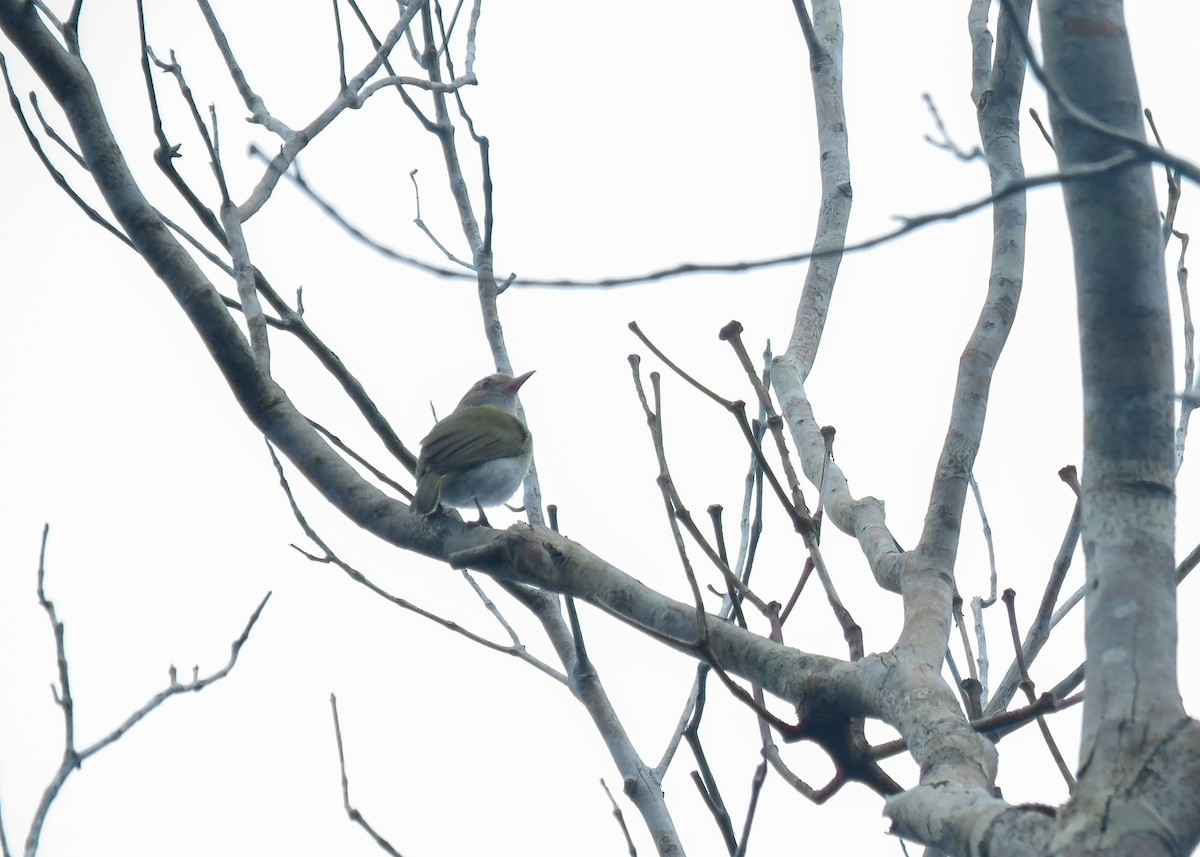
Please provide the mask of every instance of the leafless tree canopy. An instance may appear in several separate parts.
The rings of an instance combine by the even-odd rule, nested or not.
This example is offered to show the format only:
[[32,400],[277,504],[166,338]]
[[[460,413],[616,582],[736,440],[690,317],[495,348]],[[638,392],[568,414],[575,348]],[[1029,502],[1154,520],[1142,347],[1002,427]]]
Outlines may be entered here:
[[[323,109],[295,128],[272,111],[281,94],[257,90],[213,8],[196,0],[250,122],[277,140],[275,151],[252,150],[255,182],[232,179],[242,140],[188,76],[187,63],[147,39],[144,17],[165,13],[139,1],[144,102],[157,144],[152,164],[168,181],[174,197],[154,198],[146,188],[147,156],[116,134],[106,109],[119,94],[98,91],[90,65],[106,46],[86,43],[88,17],[106,14],[98,2],[56,11],[44,2],[0,0],[11,111],[53,180],[95,224],[138,254],[185,313],[246,417],[264,437],[310,560],[361,585],[366,596],[417,613],[486,649],[512,654],[557,683],[585,709],[622,781],[608,793],[630,851],[647,833],[661,855],[701,850],[681,835],[662,783],[684,741],[695,760],[695,785],[714,822],[706,834],[732,855],[747,852],[761,788],[772,778],[792,787],[794,801],[822,804],[845,787],[874,792],[893,833],[936,854],[1001,856],[1039,854],[1186,855],[1200,842],[1200,730],[1184,709],[1178,683],[1176,588],[1200,557],[1175,555],[1176,483],[1194,397],[1185,267],[1180,256],[1187,377],[1176,381],[1164,253],[1187,247],[1174,219],[1181,190],[1200,170],[1147,132],[1121,5],[1041,0],[1036,50],[1028,32],[1032,0],[970,2],[971,96],[978,119],[978,146],[964,151],[943,126],[934,144],[989,169],[991,194],[908,220],[874,239],[850,241],[850,133],[843,97],[842,12],[836,0],[794,0],[794,49],[809,65],[820,157],[816,233],[803,253],[706,265],[672,264],[639,276],[535,281],[497,268],[490,142],[469,108],[488,88],[475,69],[476,49],[488,43],[481,1],[446,6],[421,0],[364,10],[353,0],[332,3],[340,74]],[[630,358],[633,380],[656,459],[663,506],[691,598],[678,601],[603,557],[611,547],[564,538],[540,490],[536,464],[523,485],[526,523],[503,529],[468,525],[453,511],[424,517],[410,509],[419,439],[394,430],[374,390],[323,341],[319,317],[276,281],[248,223],[282,205],[285,188],[364,244],[438,285],[454,279],[473,282],[495,371],[515,375],[505,337],[505,300],[531,286],[640,288],[695,273],[751,271],[788,264],[804,276],[785,348],[761,361],[737,320],[719,338],[744,372],[743,400],[730,400],[675,361],[670,334],[632,328],[665,377]],[[928,225],[988,207],[993,239],[986,289],[961,359],[918,541],[901,546],[877,498],[853,495],[830,427],[822,427],[807,391],[846,253],[897,240]],[[1074,255],[1083,391],[1083,461],[1059,474],[1078,499],[1032,623],[1022,632],[1010,589],[974,599],[955,582],[965,514],[983,503],[972,473],[985,429],[990,388],[1018,312],[1026,269],[1028,188],[1060,184]],[[452,242],[418,222],[445,257],[435,261],[376,237],[386,228],[354,222],[331,192],[299,170],[306,150],[385,98],[401,120],[424,129],[441,153],[445,177],[413,177],[416,196],[445,183],[461,232]],[[577,606],[583,602],[642,632],[643,645],[683,651],[697,662],[691,694],[676,701],[679,725],[664,747],[635,746],[592,658]],[[441,562],[447,575],[463,574],[509,639],[501,643],[435,614],[340,556],[295,488],[302,481],[373,540]],[[712,451],[748,461],[743,510],[730,522],[720,507],[692,510],[672,471],[663,389],[668,379],[710,398],[740,436],[740,448]],[[56,699],[67,729],[62,763],[45,791],[23,847],[32,856],[58,791],[93,753],[116,742],[173,695],[202,689],[235,669],[267,599],[250,614],[221,670],[177,677],[109,735],[87,747],[77,745],[63,621],[47,594],[43,561],[37,590],[58,644]],[[747,806],[729,806],[700,734],[707,701],[718,694],[743,703],[757,719],[761,751]],[[280,341],[306,348],[390,457],[386,464],[340,440],[345,428],[303,410],[276,358]],[[893,593],[903,626],[887,651],[870,652],[844,593],[853,584],[824,559],[822,542],[830,537],[855,540],[880,592]],[[1018,729],[1041,730],[1049,750],[1047,770],[1066,781],[1070,797],[1057,808],[1023,803],[995,789],[1001,739]],[[1084,594],[1086,659],[1052,688],[1036,688],[1027,673],[1058,620]],[[752,579],[766,508],[780,511],[794,533],[797,578],[777,592]],[[792,611],[801,598],[826,601],[846,641],[840,657],[788,646]],[[990,640],[991,651],[1016,653],[999,682],[987,678],[982,645],[964,615],[964,597],[974,612],[1007,610],[1012,640]],[[386,817],[369,817],[352,803],[337,699],[331,698],[345,809],[385,853],[400,853]],[[1051,733],[1055,713],[1081,703],[1080,759],[1064,758]],[[1019,132],[1034,127],[1059,162],[1054,173],[1026,175]],[[819,783],[787,758],[792,742],[815,743],[834,765],[833,778]],[[509,620],[517,612],[536,622],[551,660],[533,654]],[[1050,115],[1020,124],[1023,91],[1034,84],[1046,95]],[[1087,585],[1073,597],[1063,581],[1081,541]],[[36,99],[16,92],[10,74],[18,64],[41,79]],[[903,753],[918,771],[906,781],[880,763]],[[1152,182],[1166,168],[1170,205],[1161,215]],[[871,721],[886,723],[900,738],[885,743],[867,735]],[[14,822],[0,815],[5,856]],[[481,575],[505,593],[493,602]]]

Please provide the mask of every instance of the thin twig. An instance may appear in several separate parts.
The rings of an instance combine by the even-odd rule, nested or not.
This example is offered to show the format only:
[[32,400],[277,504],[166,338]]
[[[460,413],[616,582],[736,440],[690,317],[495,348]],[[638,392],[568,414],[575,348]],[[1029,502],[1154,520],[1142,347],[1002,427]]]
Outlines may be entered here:
[[30,103],[43,129],[44,133],[75,161],[80,168],[87,170],[87,166],[83,156],[66,142],[49,123],[41,111],[36,92],[30,92],[29,97]]
[[891,230],[860,241],[834,247],[766,258],[725,263],[682,263],[637,275],[590,280],[517,278],[513,285],[534,288],[611,288],[645,284],[694,274],[735,274],[795,264],[870,249],[890,242],[935,223],[952,221],[990,206],[1009,197],[1034,188],[1057,185],[1070,181],[1103,175],[1142,160],[1134,153],[1124,153],[1094,164],[1078,165],[1062,170],[1009,182],[989,195],[955,207],[919,215],[894,217],[901,225]]
[[[993,741],[1031,721],[1039,714],[1063,711],[1083,702],[1083,694],[1068,696],[1070,690],[1082,680],[1082,665],[1071,678],[1075,682],[1068,687],[1066,682],[1038,696],[1035,702],[1019,708],[971,721],[970,726],[977,732],[988,735]],[[871,754],[874,759],[884,759],[905,751],[907,744],[903,738],[873,746]]]
[[772,486],[781,504],[792,520],[794,528],[798,531],[809,524],[804,523],[809,520],[806,508],[802,510],[797,508],[767,462],[754,431],[745,415],[745,402],[728,400],[703,385],[671,360],[653,343],[636,322],[629,322],[629,329],[658,357],[680,377],[696,389],[721,406],[734,416],[751,450],[768,481]]
[[1057,151],[1051,133],[1044,124],[1037,110],[1031,107],[1029,113],[1035,124],[1041,133],[1044,139],[1052,151]]
[[175,666],[168,668],[169,683],[114,729],[84,749],[78,749],[75,742],[75,701],[71,692],[69,670],[65,642],[65,625],[59,620],[54,604],[45,596],[45,560],[48,541],[49,525],[44,525],[37,574],[37,595],[39,603],[48,615],[54,635],[59,686],[54,690],[55,700],[62,712],[64,729],[63,757],[58,768],[45,789],[32,817],[24,854],[31,855],[36,853],[46,815],[71,773],[80,768],[87,759],[102,749],[116,742],[138,723],[171,697],[185,693],[196,693],[226,677],[236,665],[241,650],[271,596],[269,591],[254,610],[239,636],[231,644],[230,656],[226,664],[209,675],[200,677],[198,667],[194,667],[191,681],[179,682]]
[[97,211],[85,202],[81,196],[73,189],[63,174],[55,168],[28,123],[21,109],[20,102],[13,87],[4,56],[0,53],[0,71],[3,75],[11,107],[25,133],[29,145],[53,180],[84,213],[87,217],[100,226],[131,249],[135,249],[131,240]]
[[358,810],[351,805],[349,796],[348,775],[346,769],[344,748],[336,697],[332,692],[330,698],[339,763],[344,808],[351,821],[362,827],[378,846],[388,854],[394,857],[401,857],[400,853],[384,838],[373,827]]
[[768,773],[768,763],[765,759],[756,768],[751,783],[749,803],[743,825],[742,832],[734,857],[744,857],[759,798]]
[[612,813],[624,837],[630,857],[636,857],[637,851],[627,826],[624,819],[623,812],[602,777],[599,782],[609,799],[612,806]]
[[385,473],[377,468],[347,445],[336,435],[322,425],[311,419],[308,419],[309,424],[324,436],[330,443],[355,461],[361,466],[372,474],[376,479],[390,487],[408,500],[412,499],[413,493],[393,480]]
[[151,68],[152,62],[164,71],[169,71],[169,66],[158,60],[147,42],[144,0],[136,0],[141,51],[141,67],[149,105],[152,128],[158,145],[153,155],[155,163],[197,218],[223,246],[227,246],[227,239],[217,216],[197,195],[176,169],[173,162],[179,156],[181,144],[172,144],[168,139],[164,130]]
[[[1022,649],[1015,611],[1015,591],[1009,587],[1003,594],[1003,600],[1007,609],[1010,631],[1017,663],[1021,673],[1020,685],[1031,705],[1038,700],[1034,690],[1034,684],[1028,673]],[[1043,716],[1038,713],[1036,720],[1051,755],[1066,783],[1070,792],[1075,791],[1076,781],[1068,768]]]
[[[1105,174],[1134,162],[1135,156],[1124,154],[1096,164],[1079,166],[1038,176],[1029,176],[1005,185],[995,193],[953,208],[917,215],[894,217],[902,224],[897,228],[842,247],[796,253],[756,260],[747,260],[724,263],[681,263],[635,275],[585,280],[566,278],[538,278],[512,275],[506,282],[524,288],[614,288],[652,283],[693,275],[714,274],[736,274],[798,264],[821,258],[867,250],[893,241],[932,224],[953,221],[987,207],[1008,197],[1027,190]],[[348,234],[384,257],[446,279],[472,280],[477,276],[473,272],[443,267],[418,259],[368,236],[342,216],[338,215],[333,218]],[[305,194],[331,217],[335,208],[309,187]],[[282,171],[273,181],[290,176],[290,171],[277,165]],[[437,125],[421,116],[429,131]],[[256,155],[272,163],[279,158],[269,159],[261,151]]]
[[[1059,605],[1059,596],[1082,532],[1082,507],[1079,499],[1080,489],[1075,467],[1067,466],[1059,470],[1059,476],[1076,494],[1076,502],[1050,572],[1036,616],[1031,624],[1022,647],[1022,655],[1027,665],[1033,662],[1045,644],[1052,629],[1083,596],[1083,587]],[[1014,659],[987,705],[985,713],[991,715],[1003,710],[1010,702],[1020,679],[1019,666]]]
[[702,680],[692,715],[684,734],[698,765],[698,770],[692,772],[691,777],[716,823],[728,850],[732,854],[736,849],[737,845],[731,819],[726,809],[699,737],[699,727],[704,711],[706,698],[705,685]]
[[[774,405],[765,385],[760,378],[749,356],[741,337],[743,330],[741,323],[733,319],[720,330],[718,338],[729,343],[739,360],[754,390],[761,408],[767,415],[767,425],[771,430],[790,491],[791,507],[805,527],[811,526],[811,518],[800,487],[799,479],[793,466],[784,435],[783,422],[775,410]],[[830,440],[826,439],[826,452],[831,455]],[[822,487],[824,482],[822,474]]]
[[[457,257],[435,236],[425,223],[421,215],[420,198],[420,190],[417,178],[418,169],[412,169],[409,174],[410,180],[414,188],[414,200],[416,212],[413,222],[450,261],[475,274],[475,268],[472,264]],[[297,184],[308,192],[306,183],[297,174],[294,178]],[[339,221],[349,227],[339,216]]]
[[343,90],[347,88],[345,48],[344,36],[341,19],[340,12],[339,0],[332,0],[332,4],[336,36],[338,60],[339,80],[339,88]]
[[[703,612],[700,592],[678,530],[680,525],[684,528],[721,574],[727,584],[764,614],[768,611],[766,603],[749,589],[733,572],[703,535],[675,488],[666,459],[660,413],[649,405],[640,376],[640,356],[629,355],[635,388],[651,433],[659,466],[658,483],[663,494],[669,520],[685,570],[689,576],[698,608]],[[655,392],[656,406],[660,397],[660,375],[654,371],[650,376]]]
[[661,782],[665,776],[684,733],[689,723],[696,704],[702,690],[709,667],[706,663],[698,663],[693,684],[680,716],[659,762],[654,768],[652,772],[655,778]]
[[[307,537],[323,551],[320,556],[308,552],[293,544],[292,548],[310,561],[333,565],[341,569],[349,578],[390,603],[436,624],[488,649],[517,658],[563,684],[567,683],[566,676],[530,654],[516,637],[511,627],[501,619],[501,623],[513,641],[511,645],[504,645],[487,639],[464,628],[457,623],[437,615],[388,592],[376,584],[357,569],[340,559],[321,538],[307,521],[294,496],[281,463],[272,446],[268,442],[267,449],[276,470],[281,485],[295,518]],[[485,599],[485,607],[489,602]]]

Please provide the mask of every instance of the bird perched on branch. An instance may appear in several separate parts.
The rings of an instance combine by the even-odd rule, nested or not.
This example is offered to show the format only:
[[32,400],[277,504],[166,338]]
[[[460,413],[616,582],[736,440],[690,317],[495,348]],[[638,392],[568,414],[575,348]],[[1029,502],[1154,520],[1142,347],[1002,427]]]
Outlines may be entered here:
[[504,374],[494,374],[481,379],[468,390],[452,413],[438,422],[422,441],[416,468],[417,488],[413,501],[413,509],[426,518],[431,516],[443,505],[457,507],[477,506],[481,518],[475,524],[488,524],[482,507],[503,504],[522,483],[532,459],[531,433],[517,415],[517,392],[534,372],[530,371],[515,378]]

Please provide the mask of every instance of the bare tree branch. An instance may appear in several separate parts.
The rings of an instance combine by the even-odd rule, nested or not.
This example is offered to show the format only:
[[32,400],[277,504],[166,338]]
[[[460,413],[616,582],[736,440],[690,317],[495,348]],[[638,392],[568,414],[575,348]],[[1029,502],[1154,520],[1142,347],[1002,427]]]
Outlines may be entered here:
[[335,694],[331,693],[330,698],[341,777],[341,782],[343,801],[343,806],[350,820],[360,826],[384,852],[395,857],[400,857],[400,853],[391,845],[389,841],[376,831],[357,808],[353,807],[350,802],[348,778],[345,761],[345,755],[340,722]]
[[[59,619],[54,603],[47,598],[45,589],[46,557],[49,529],[47,524],[43,529],[37,576],[38,601],[48,616],[54,637],[58,676],[58,688],[52,687],[56,702],[62,713],[64,730],[63,753],[59,766],[46,786],[34,811],[25,845],[25,854],[30,857],[36,853],[44,824],[50,809],[71,774],[82,766],[85,761],[102,749],[118,741],[131,729],[171,697],[185,693],[197,693],[226,677],[236,665],[240,653],[272,593],[267,593],[252,613],[241,633],[232,643],[229,660],[221,667],[206,676],[200,675],[198,666],[194,667],[190,681],[178,681],[175,666],[169,667],[169,685],[154,695],[116,727],[93,743],[81,749],[77,747],[75,731],[75,700],[71,691],[64,623]],[[7,854],[7,842],[3,846]]]

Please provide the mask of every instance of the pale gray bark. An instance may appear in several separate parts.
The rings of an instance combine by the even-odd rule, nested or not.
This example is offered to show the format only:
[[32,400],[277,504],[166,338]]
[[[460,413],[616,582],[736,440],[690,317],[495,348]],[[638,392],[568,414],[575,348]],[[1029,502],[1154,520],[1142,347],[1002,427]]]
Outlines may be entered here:
[[[1159,227],[1148,162],[1134,164],[1064,187],[1076,259],[1085,390],[1084,533],[1089,585],[1087,608],[1087,697],[1079,790],[1057,813],[1038,807],[1014,807],[994,795],[997,750],[969,724],[940,670],[950,634],[955,566],[968,478],[982,437],[990,380],[1014,318],[1023,278],[1025,209],[1022,194],[997,201],[988,292],[960,363],[951,421],[931,489],[923,535],[912,551],[902,552],[888,531],[879,500],[852,498],[842,470],[828,460],[804,384],[818,349],[838,270],[851,201],[846,127],[840,92],[842,30],[837,2],[815,2],[810,25],[799,7],[813,62],[822,162],[821,209],[814,250],[827,253],[809,267],[788,349],[772,369],[772,384],[807,475],[826,488],[825,507],[834,524],[857,537],[881,587],[902,594],[905,625],[892,650],[853,661],[808,654],[714,618],[707,622],[707,641],[715,663],[808,713],[830,719],[874,717],[897,728],[921,771],[920,784],[886,802],[896,832],[952,854],[1187,854],[1200,840],[1200,732],[1182,709],[1176,684],[1173,532],[1175,464],[1170,336]],[[60,45],[27,3],[0,0],[0,22],[65,111],[94,180],[116,220],[195,325],[248,417],[344,516],[384,542],[515,583],[575,596],[696,655],[702,631],[695,606],[667,598],[584,548],[542,527],[523,527],[500,533],[447,518],[423,519],[369,483],[314,430],[254,354],[219,294],[141,193],[104,118],[98,94],[83,63]],[[1049,85],[1072,104],[1053,102],[1051,117],[1063,169],[1106,161],[1129,150],[1120,134],[1142,136],[1138,95],[1119,3],[1045,0],[1041,13]],[[986,25],[990,3],[980,0],[972,5],[973,87],[983,145],[997,193],[1022,176],[1017,122],[1025,65],[1016,30],[1023,27],[1029,2],[1017,2],[1018,18],[1004,17],[994,56]],[[682,851],[656,781],[637,757],[600,688],[582,682],[573,687],[601,728],[623,776],[642,790],[634,796],[662,854]],[[530,592],[565,662],[575,657],[554,597]],[[462,216],[494,306],[495,285],[473,213]]]
[[[1149,162],[1141,160],[1103,176],[1066,183],[1064,192],[1074,252],[1084,390],[1083,536],[1088,586],[1086,608],[1087,682],[1078,789],[1061,813],[1053,850],[1066,854],[1186,854],[1195,846],[1200,828],[1200,808],[1196,801],[1196,725],[1184,712],[1177,687],[1174,537],[1175,505],[1173,431],[1175,388],[1172,372],[1171,335],[1159,219]],[[1122,4],[1045,0],[1040,5],[1046,72],[1051,89],[1050,114],[1060,168],[1099,162],[1129,150],[1121,135],[1143,138],[1143,120]],[[1145,786],[1161,779],[1175,787],[1152,795]]]

